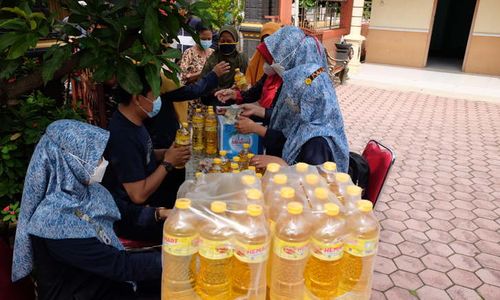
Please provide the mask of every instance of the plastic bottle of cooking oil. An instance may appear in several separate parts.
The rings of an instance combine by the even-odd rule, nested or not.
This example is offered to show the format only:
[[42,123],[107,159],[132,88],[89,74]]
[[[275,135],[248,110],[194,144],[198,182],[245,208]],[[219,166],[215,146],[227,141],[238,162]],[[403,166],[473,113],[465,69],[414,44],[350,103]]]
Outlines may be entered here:
[[207,155],[215,155],[217,152],[218,141],[217,138],[217,119],[215,114],[213,110],[208,110],[208,113],[205,119],[205,151]]
[[[337,293],[337,288],[340,280],[341,272],[341,263],[343,255],[343,240],[346,233],[346,221],[339,213],[339,207],[333,203],[325,203],[322,209],[324,213],[324,217],[320,219],[318,224],[314,227],[311,237],[311,255],[308,260],[304,274],[305,284],[309,293],[320,299],[333,299]],[[327,192],[327,189],[318,188],[317,191],[321,189]]]
[[[178,129],[176,133],[175,142],[175,147],[179,147],[188,146],[191,144],[191,137],[190,133],[188,129],[188,124],[185,122],[183,122],[181,128]],[[174,166],[178,169],[181,169],[185,167],[184,165],[180,166]]]
[[231,168],[231,163],[229,159],[227,157],[227,151],[223,150],[220,150],[219,153],[221,162],[222,172],[225,173],[230,172]]
[[255,188],[251,188],[246,191],[246,198],[248,203],[253,204],[261,205],[263,204],[262,193],[259,189]]
[[260,300],[266,299],[266,263],[269,254],[270,240],[270,235],[263,212],[262,206],[254,204],[249,204],[246,211],[246,215],[235,235],[235,247],[233,261],[233,266],[232,297],[239,299]]
[[248,167],[249,160],[248,159],[248,154],[250,154],[249,150],[250,146],[250,144],[246,143],[244,143],[241,150],[238,155],[240,159],[240,162],[241,170],[246,170]]
[[231,246],[232,229],[227,225],[226,207],[226,203],[219,201],[213,201],[210,208],[213,214],[200,229],[199,258],[199,269],[196,281],[196,290],[199,296],[203,299],[231,299],[232,256],[233,252]]
[[204,148],[204,138],[203,140],[204,132],[204,115],[201,109],[202,108],[197,108],[194,114],[192,119],[193,139],[193,152],[200,154],[203,152]]
[[239,68],[236,68],[235,71],[234,79],[235,83],[236,86],[239,90],[244,91],[248,89],[248,84],[246,80],[246,76],[241,72]]
[[237,171],[239,172],[240,171],[239,168],[239,164],[235,162],[234,162],[230,164],[232,172]]
[[335,178],[335,185],[330,185],[332,192],[334,192],[337,197],[342,205],[345,206],[344,197],[347,186],[352,185],[352,182],[350,176],[346,173],[336,173]]
[[310,200],[312,211],[316,213],[319,212],[323,211],[324,207],[325,204],[329,203],[329,199],[328,188],[319,187],[315,188],[312,194],[311,200]]
[[232,158],[232,162],[238,164],[238,170],[242,171],[241,166],[241,160],[239,156],[235,156]]
[[277,174],[272,178],[272,182],[269,184],[267,189],[264,195],[265,202],[268,207],[272,207],[275,202],[279,201],[281,189],[287,185],[288,179],[287,175],[283,174]]
[[361,200],[362,188],[358,186],[354,185],[350,185],[346,187],[344,197],[344,203],[345,213],[346,217],[350,216],[358,211],[357,204],[358,201]]
[[294,189],[290,187],[282,187],[280,190],[279,198],[272,202],[270,207],[269,216],[269,222],[271,233],[274,233],[277,221],[286,209],[288,203],[295,201],[296,194]]
[[251,171],[252,171],[257,174],[256,171],[256,167],[254,166],[248,166],[248,170]]
[[195,287],[195,272],[196,254],[198,250],[198,237],[196,217],[190,210],[191,201],[185,198],[181,198],[176,201],[174,214],[170,216],[164,224],[163,233],[163,256],[162,293],[162,299],[183,299],[187,300],[196,298]]
[[309,242],[310,232],[309,225],[303,214],[303,205],[294,201],[287,204],[287,214],[279,220],[277,224],[273,242],[272,267],[270,295],[270,299],[285,300],[304,299],[304,271],[307,261],[309,249]]
[[359,212],[352,215],[347,220],[348,233],[344,243],[344,255],[342,259],[342,276],[337,291],[338,296],[349,293],[349,299],[370,299],[372,278],[374,262],[378,246],[380,228],[379,224],[372,211],[373,206],[371,202],[367,200],[361,200],[357,202],[357,207]]
[[335,181],[335,174],[337,170],[336,164],[333,162],[326,162],[319,166],[319,172],[322,177],[330,184],[334,183]]
[[210,170],[210,173],[222,173],[222,163],[220,158],[215,158],[214,157],[212,166]]
[[320,186],[320,176],[316,174],[310,173],[305,176],[305,179],[302,186],[303,186],[304,191],[308,201],[311,206],[312,204],[312,200],[314,196],[314,190],[318,187]]
[[281,167],[279,164],[273,163],[269,163],[266,168],[265,172],[262,179],[262,187],[264,192],[266,192],[267,186],[268,184],[272,182],[274,175],[275,175],[280,171]]
[[251,175],[243,175],[240,181],[244,188],[245,189],[256,188],[257,186],[257,179],[255,176]]

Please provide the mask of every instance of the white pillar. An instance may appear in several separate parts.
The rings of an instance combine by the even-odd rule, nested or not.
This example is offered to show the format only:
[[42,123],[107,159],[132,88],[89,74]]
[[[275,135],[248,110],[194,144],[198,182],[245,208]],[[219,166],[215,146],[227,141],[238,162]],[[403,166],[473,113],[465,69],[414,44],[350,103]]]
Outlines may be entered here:
[[351,23],[350,34],[344,37],[347,43],[351,43],[354,51],[354,55],[349,63],[349,72],[356,73],[358,72],[361,65],[360,61],[361,49],[362,42],[365,40],[365,37],[361,35],[361,28],[363,16],[364,0],[353,0],[353,7]]

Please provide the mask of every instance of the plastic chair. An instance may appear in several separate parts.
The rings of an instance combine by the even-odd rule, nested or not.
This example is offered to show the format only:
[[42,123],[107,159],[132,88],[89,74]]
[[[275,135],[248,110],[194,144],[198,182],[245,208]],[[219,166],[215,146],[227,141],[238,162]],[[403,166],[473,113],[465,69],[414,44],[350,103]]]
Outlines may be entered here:
[[366,196],[371,202],[375,205],[380,195],[391,168],[395,161],[396,156],[392,149],[374,140],[370,140],[365,147],[362,155],[369,165],[370,171]]

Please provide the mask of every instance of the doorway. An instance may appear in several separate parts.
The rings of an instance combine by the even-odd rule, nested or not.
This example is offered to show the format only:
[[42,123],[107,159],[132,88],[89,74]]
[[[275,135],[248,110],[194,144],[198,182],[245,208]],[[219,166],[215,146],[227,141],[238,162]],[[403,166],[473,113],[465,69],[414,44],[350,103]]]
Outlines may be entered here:
[[453,72],[461,72],[473,18],[477,0],[436,0],[437,4],[428,55],[427,66],[430,69],[434,69]]

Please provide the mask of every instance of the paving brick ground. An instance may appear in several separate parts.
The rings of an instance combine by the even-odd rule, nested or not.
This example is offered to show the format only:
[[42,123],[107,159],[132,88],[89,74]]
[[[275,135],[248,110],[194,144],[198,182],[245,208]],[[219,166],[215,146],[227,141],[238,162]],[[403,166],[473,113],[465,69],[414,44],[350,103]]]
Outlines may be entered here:
[[360,152],[371,137],[391,146],[397,154],[397,160],[375,209],[382,226],[380,246],[375,268],[372,299],[455,299],[460,300],[489,299],[500,299],[500,104],[446,98],[411,92],[399,92],[349,84],[337,89],[352,150]]

